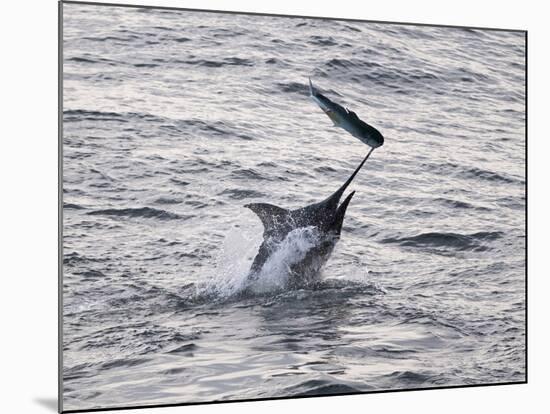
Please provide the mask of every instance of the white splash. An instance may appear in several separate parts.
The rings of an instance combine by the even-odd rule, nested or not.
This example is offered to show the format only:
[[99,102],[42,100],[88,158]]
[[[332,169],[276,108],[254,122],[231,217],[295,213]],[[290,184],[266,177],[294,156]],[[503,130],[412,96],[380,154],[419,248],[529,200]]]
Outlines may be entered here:
[[265,293],[284,289],[287,285],[288,280],[290,273],[291,266],[303,260],[308,252],[320,242],[320,235],[316,228],[312,227],[299,228],[292,231],[275,248],[273,252],[266,261],[262,268],[254,278],[249,287],[253,292],[260,293]]
[[251,264],[263,240],[262,234],[263,228],[250,224],[240,224],[232,227],[226,236],[216,261],[216,267],[211,277],[205,282],[197,285],[196,292],[197,296],[213,296],[219,299],[224,299],[232,296],[246,289],[259,294],[282,290],[287,286],[291,267],[305,258],[306,254],[321,241],[319,233],[315,227],[308,227],[296,229],[290,232],[283,241],[274,246],[273,252],[266,261],[262,268],[253,278],[249,277]]
[[256,223],[248,223],[240,219],[241,223],[234,225],[226,235],[221,249],[216,260],[216,265],[212,275],[205,283],[197,285],[197,296],[208,296],[212,295],[221,299],[229,297],[245,289],[250,267],[255,256],[262,241],[262,227]]

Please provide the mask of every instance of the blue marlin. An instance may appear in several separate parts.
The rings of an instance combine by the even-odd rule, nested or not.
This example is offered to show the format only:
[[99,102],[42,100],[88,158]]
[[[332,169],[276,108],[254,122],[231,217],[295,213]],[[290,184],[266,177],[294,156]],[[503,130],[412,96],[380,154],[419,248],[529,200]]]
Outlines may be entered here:
[[316,90],[312,84],[311,79],[309,79],[309,86],[310,96],[319,106],[323,111],[332,121],[334,126],[342,128],[361,141],[373,148],[381,147],[384,142],[384,138],[378,130],[360,119],[355,113],[324,96]]
[[303,258],[289,267],[290,279],[289,286],[299,286],[315,280],[321,268],[329,258],[340,236],[346,210],[356,191],[352,192],[340,203],[343,194],[368,159],[373,150],[372,148],[366,156],[343,185],[326,199],[294,210],[287,209],[267,203],[254,203],[244,205],[257,215],[264,226],[263,241],[252,263],[248,280],[253,282],[268,259],[277,249],[280,243],[292,232],[298,229],[311,228],[319,235],[318,242]]

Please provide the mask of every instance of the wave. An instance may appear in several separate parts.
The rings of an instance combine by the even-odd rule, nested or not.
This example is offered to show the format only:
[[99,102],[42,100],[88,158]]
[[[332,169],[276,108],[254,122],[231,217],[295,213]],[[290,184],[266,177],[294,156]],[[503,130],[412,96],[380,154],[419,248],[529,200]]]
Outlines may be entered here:
[[344,28],[348,29],[350,31],[354,32],[358,32],[358,33],[362,32],[359,28],[348,25],[344,25]]
[[303,27],[309,24],[307,23],[309,22],[305,21],[303,22],[298,23],[294,26],[297,27]]
[[170,181],[175,184],[179,186],[186,186],[190,184],[189,182],[173,178],[170,178]]
[[[164,197],[160,197],[154,201],[155,203],[160,204],[166,205],[167,204],[180,204],[184,201],[183,200],[175,198]],[[181,182],[177,180],[173,179],[170,180],[180,185],[187,185],[190,183],[185,182]]]
[[78,275],[86,279],[104,279],[106,275],[99,271],[95,270],[91,269],[93,270],[88,270],[72,272],[76,275]]
[[424,373],[409,371],[396,371],[392,373],[385,376],[387,378],[393,383],[397,382],[406,384],[408,386],[417,385],[419,386],[429,381],[432,376]]
[[236,31],[232,29],[218,28],[210,28],[210,31],[214,37],[233,37],[242,36],[246,34],[248,33],[244,31]]
[[336,173],[338,170],[328,165],[323,165],[325,166],[314,167],[314,171],[324,174],[325,173]]
[[138,36],[133,36],[123,37],[113,36],[93,37],[89,36],[91,37],[84,37],[81,39],[85,40],[97,42],[105,42],[109,41],[122,42],[129,42],[138,38]]
[[164,210],[147,207],[143,207],[141,208],[132,208],[114,209],[116,208],[97,210],[86,213],[89,215],[94,215],[117,216],[121,217],[142,218],[156,218],[162,220],[169,220],[186,219],[190,217],[184,217],[175,213],[169,212]]
[[73,252],[64,254],[63,261],[63,265],[81,265],[82,263],[95,262],[105,262],[109,260],[108,258],[94,258],[82,255],[76,252]]
[[435,41],[441,35],[438,29],[434,28],[424,27],[409,25],[388,25],[383,28],[386,33],[390,33],[400,37],[405,36],[408,38],[416,39],[429,40]]
[[174,28],[163,26],[155,26],[151,28],[154,29],[164,31],[172,32],[174,29]]
[[329,37],[315,35],[311,36],[309,41],[308,42],[309,44],[321,46],[335,46],[340,44],[331,36],[327,36]]
[[159,67],[160,65],[153,63],[134,63],[133,66],[139,68],[152,68]]
[[64,203],[63,205],[63,209],[67,209],[82,210],[86,208],[79,205],[72,203]]
[[172,125],[163,125],[162,127],[167,127],[176,128],[176,130],[181,132],[188,131],[189,127],[218,136],[226,138],[231,137],[249,141],[255,139],[239,131],[239,126],[235,124],[231,124],[227,121],[208,122],[198,119],[184,119],[182,120],[174,120]]
[[265,176],[261,173],[253,169],[249,169],[243,168],[242,169],[238,169],[233,171],[231,174],[235,179],[250,180],[273,180],[273,178],[267,177]]
[[[362,84],[368,83],[379,86],[384,86],[400,92],[402,87],[410,88],[421,84],[423,88],[431,86],[438,79],[436,75],[424,70],[416,69],[412,71],[407,71],[388,67],[375,61],[356,58],[332,58],[317,69],[318,73],[324,77],[340,79],[344,79],[347,83],[352,82]],[[371,55],[370,50],[363,52]]]
[[192,60],[178,61],[185,64],[200,66],[212,68],[220,68],[226,66],[253,66],[254,62],[248,59],[244,58],[235,57],[232,57],[221,60],[208,60],[204,59]]
[[173,354],[189,356],[193,356],[193,351],[197,350],[197,346],[193,343],[187,343],[189,344],[182,345],[172,350],[168,351],[168,353]]
[[350,59],[332,58],[324,64],[324,66],[331,69],[335,69],[339,70],[344,69],[366,69],[383,68],[383,65],[372,61],[363,60],[354,58]]
[[71,57],[66,59],[66,61],[71,62],[79,63],[92,64],[106,64],[110,66],[116,66],[121,64],[121,62],[118,62],[113,60],[102,58],[98,58],[86,57],[74,56],[76,57]]
[[90,363],[82,363],[84,364],[79,364],[73,367],[68,367],[63,369],[63,381],[67,382],[79,379],[92,377],[96,375],[94,371],[89,369],[93,365]]
[[132,367],[143,364],[147,362],[151,361],[151,358],[121,358],[105,362],[100,365],[100,368],[105,370],[115,368],[127,368]]
[[505,176],[491,171],[480,169],[476,167],[472,167],[463,171],[462,175],[468,178],[477,178],[488,181],[492,182],[513,183],[523,183],[525,181]]
[[[461,68],[446,70],[433,66],[419,67],[409,70],[392,67],[370,60],[358,58],[332,58],[317,69],[321,75],[333,78],[340,78],[344,76],[349,80],[360,83],[368,82],[394,89],[405,87],[409,90],[412,86],[440,90],[458,84],[462,85],[466,82],[484,85],[493,84],[494,80],[486,74],[466,68]],[[370,55],[376,55],[375,51],[368,50],[363,53]]]
[[154,14],[181,17],[181,11],[179,10],[161,9],[153,7],[139,7],[135,9],[135,13]]
[[72,109],[63,111],[64,122],[75,122],[87,120],[98,121],[112,121],[126,123],[132,118],[151,122],[151,121],[162,122],[166,120],[164,119],[147,113],[129,112],[120,113],[118,112],[98,111],[79,109]]
[[226,195],[233,199],[239,200],[251,198],[259,198],[267,196],[263,193],[256,191],[252,190],[240,189],[227,189],[217,194],[220,195]]
[[209,131],[207,132],[212,132],[219,135],[223,135],[227,134],[227,131],[223,129],[224,123],[222,122],[217,122],[218,126],[211,124],[208,123],[201,120],[189,119],[191,120],[185,120],[181,122],[184,123],[184,124],[200,128],[202,130]]
[[442,198],[437,198],[433,201],[446,205],[451,208],[456,209],[469,209],[483,211],[489,211],[490,209],[486,207],[478,206],[472,204],[464,201],[452,199]]
[[169,131],[179,136],[182,132],[189,132],[190,128],[205,132],[211,135],[236,138],[248,141],[255,139],[239,131],[238,125],[232,125],[225,121],[208,122],[198,119],[175,119],[164,117],[142,112],[117,112],[101,111],[81,109],[72,109],[63,111],[64,122],[98,121],[105,122],[131,123],[131,121],[140,121],[159,124],[159,128]]
[[349,394],[361,392],[361,389],[342,383],[323,380],[309,380],[285,389],[285,396],[309,396],[322,395],[345,394]]
[[382,240],[381,243],[392,244],[398,244],[407,247],[424,247],[451,248],[455,250],[462,251],[469,250],[482,251],[488,248],[480,243],[498,239],[502,237],[504,233],[498,232],[480,232],[466,235],[454,233],[434,232],[424,233],[414,236],[408,237],[387,238]]
[[267,64],[272,65],[276,65],[279,67],[287,67],[288,65],[287,63],[280,59],[279,59],[272,57],[267,59],[264,62]]
[[[111,66],[129,66],[139,68],[153,68],[168,64],[177,65],[190,65],[211,68],[220,68],[230,66],[234,66],[249,67],[254,66],[254,61],[247,58],[235,57],[230,57],[218,60],[208,59],[194,59],[194,55],[187,59],[163,59],[155,58],[150,62],[135,62],[130,61],[122,62],[103,58],[93,57],[74,56],[66,59],[67,62],[71,62],[85,64],[105,64]],[[192,39],[181,37],[182,38],[170,39],[171,40],[180,43],[190,42]],[[145,41],[145,44],[151,45],[160,44],[160,41]]]
[[504,183],[509,184],[515,183],[524,184],[524,180],[512,177],[492,171],[483,169],[477,167],[460,165],[455,163],[444,163],[442,164],[421,164],[421,166],[439,174],[454,175],[460,178],[467,179],[475,179],[484,180],[490,182]]
[[485,85],[489,84],[493,84],[496,82],[492,78],[485,74],[471,70],[465,67],[461,67],[453,70],[448,73],[449,79],[459,80],[462,82],[479,82]]

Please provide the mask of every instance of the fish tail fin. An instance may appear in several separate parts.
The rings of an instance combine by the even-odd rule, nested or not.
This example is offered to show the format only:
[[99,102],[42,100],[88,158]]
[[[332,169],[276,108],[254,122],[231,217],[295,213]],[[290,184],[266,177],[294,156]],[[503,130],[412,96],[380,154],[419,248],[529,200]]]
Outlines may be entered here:
[[308,76],[309,84],[309,92],[311,97],[313,97],[315,94],[315,90],[312,84],[311,78],[309,77]]

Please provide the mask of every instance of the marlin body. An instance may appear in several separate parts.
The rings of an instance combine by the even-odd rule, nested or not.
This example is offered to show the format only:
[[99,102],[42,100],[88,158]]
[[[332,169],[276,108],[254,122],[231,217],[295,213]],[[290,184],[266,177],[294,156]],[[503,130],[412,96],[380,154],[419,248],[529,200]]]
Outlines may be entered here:
[[363,121],[353,112],[332,101],[317,91],[309,78],[310,96],[319,106],[323,111],[332,121],[335,126],[342,128],[361,141],[373,148],[381,147],[384,142],[384,138],[380,132],[375,128]]
[[347,207],[355,192],[351,192],[340,204],[342,195],[371,154],[372,149],[367,155],[346,182],[335,192],[323,201],[294,210],[290,210],[266,203],[256,203],[244,205],[259,217],[264,227],[263,240],[258,252],[254,259],[250,270],[249,279],[254,280],[266,262],[290,233],[298,229],[311,228],[318,236],[317,240],[301,259],[289,265],[289,286],[296,286],[302,285],[314,280],[322,267],[330,257],[333,249],[340,237],[343,222]]

